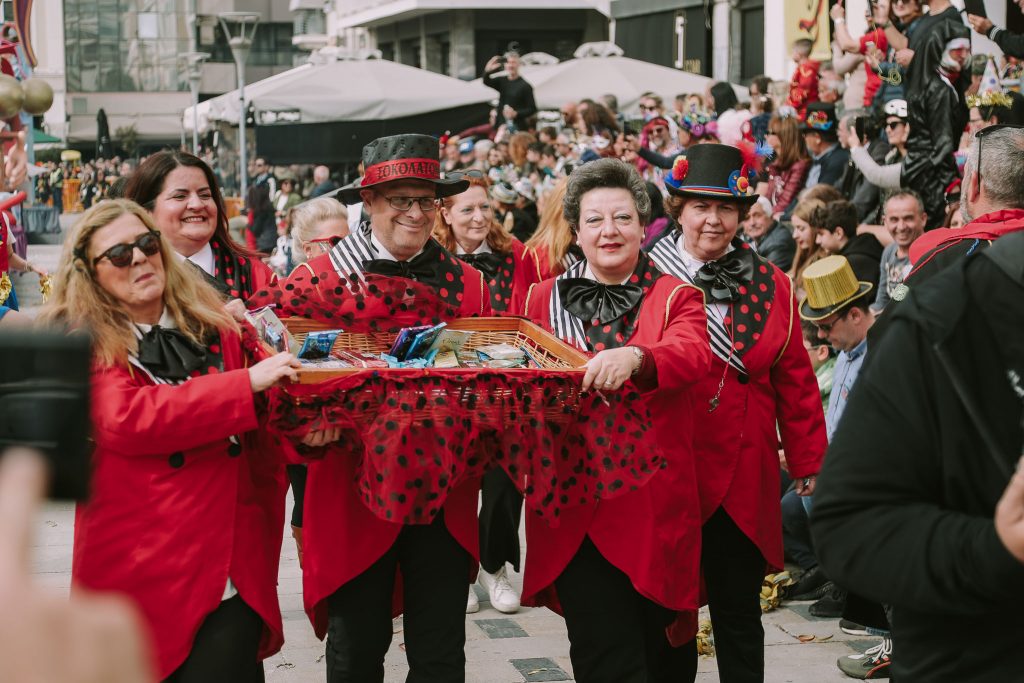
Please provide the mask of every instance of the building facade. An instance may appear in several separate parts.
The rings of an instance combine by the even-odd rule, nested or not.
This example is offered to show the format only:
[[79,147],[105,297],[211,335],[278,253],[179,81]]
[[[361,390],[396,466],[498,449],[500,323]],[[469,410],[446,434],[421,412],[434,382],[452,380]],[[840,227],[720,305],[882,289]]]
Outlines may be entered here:
[[581,43],[609,39],[609,0],[334,0],[328,12],[328,28],[338,44],[356,49],[362,44],[367,48],[379,50],[383,58],[468,80],[478,77],[489,58],[513,48],[522,53],[545,52],[567,60]]
[[[212,55],[202,68],[200,100],[237,88],[234,61],[217,17],[218,13],[232,11],[256,12],[261,18],[246,69],[246,78],[250,83],[291,68],[304,53],[292,43],[294,20],[286,3],[272,0],[63,0],[63,20],[65,125],[62,137],[72,146],[87,148],[97,135],[96,115],[101,108],[106,112],[115,146],[120,134],[133,133],[142,150],[178,142],[182,136],[181,113],[192,104],[183,53],[198,50]],[[33,26],[48,26],[52,21],[42,22],[36,17]],[[54,3],[36,3],[52,11]]]

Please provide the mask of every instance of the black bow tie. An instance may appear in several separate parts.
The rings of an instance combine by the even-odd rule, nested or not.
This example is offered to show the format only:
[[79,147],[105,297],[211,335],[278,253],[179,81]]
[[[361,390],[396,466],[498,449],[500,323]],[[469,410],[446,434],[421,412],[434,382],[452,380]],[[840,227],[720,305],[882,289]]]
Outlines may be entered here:
[[138,345],[138,361],[156,376],[167,380],[183,380],[189,377],[192,372],[201,368],[207,357],[206,348],[195,343],[178,330],[165,328],[155,324],[149,331],[144,334]]
[[588,322],[596,320],[603,324],[619,318],[637,306],[643,295],[643,289],[638,285],[630,284],[608,285],[586,278],[569,278],[557,281],[558,292],[565,309],[582,320]]
[[487,280],[494,278],[504,258],[501,254],[490,252],[486,253],[460,254],[458,258],[482,273]]
[[704,291],[706,296],[710,301],[721,302],[734,302],[740,298],[739,288],[743,284],[749,283],[753,278],[754,261],[752,251],[747,248],[738,248],[716,261],[708,262],[697,271],[694,283]]
[[408,261],[395,261],[384,259],[374,259],[364,262],[364,267],[367,272],[390,277],[399,277],[429,283],[436,279],[438,263],[437,255],[426,250]]

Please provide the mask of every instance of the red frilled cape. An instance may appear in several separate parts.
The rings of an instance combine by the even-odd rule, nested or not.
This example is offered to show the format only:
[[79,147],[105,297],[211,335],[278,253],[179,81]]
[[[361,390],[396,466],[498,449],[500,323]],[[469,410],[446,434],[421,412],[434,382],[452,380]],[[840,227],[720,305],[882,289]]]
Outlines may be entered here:
[[[73,586],[124,593],[142,610],[156,651],[158,678],[166,678],[184,661],[204,618],[219,606],[229,576],[243,599],[265,621],[259,656],[264,659],[279,650],[284,640],[276,586],[284,519],[286,481],[277,445],[257,442],[259,420],[239,339],[233,332],[220,333],[225,372],[199,376],[179,385],[155,384],[145,372],[128,365],[94,368],[92,405],[95,443],[91,499],[77,507],[72,572]],[[241,446],[228,440],[233,435],[240,435]]]
[[1024,209],[1007,209],[986,214],[959,229],[946,228],[929,231],[917,239],[910,247],[910,260],[915,270],[923,266],[928,259],[956,243],[968,240],[995,240],[1005,234],[1024,229]]
[[[701,521],[693,454],[694,407],[691,392],[692,384],[707,373],[710,357],[702,292],[672,277],[660,276],[642,301],[633,336],[623,344],[643,346],[652,354],[656,369],[657,385],[641,394],[630,384],[619,392],[627,402],[641,403],[649,408],[655,431],[655,441],[664,452],[667,466],[646,485],[620,497],[564,511],[556,528],[532,514],[527,520],[527,552],[523,603],[559,608],[554,583],[588,535],[605,558],[629,576],[635,588],[646,597],[663,606],[690,614],[690,623],[695,633],[698,596]],[[527,317],[551,332],[550,303],[555,282],[553,278],[532,287],[525,310]],[[614,441],[625,428],[613,413],[605,424],[605,431]]]
[[[380,372],[369,370],[317,384],[286,387],[271,404],[272,424],[295,440],[313,425],[339,425],[344,432],[340,442],[310,461],[306,495],[304,579],[306,608],[321,638],[326,628],[326,598],[377,560],[394,542],[404,523],[427,523],[441,508],[450,533],[476,557],[478,553],[477,496],[480,476],[488,466],[501,465],[523,491],[529,508],[554,520],[565,508],[624,493],[645,483],[661,465],[661,452],[643,443],[651,419],[643,407],[602,401],[597,395],[579,396],[578,377],[527,370],[431,372],[411,369]],[[488,293],[478,272],[462,263],[464,297],[457,309],[438,299],[427,286],[410,280],[363,274],[358,282],[339,276],[330,260],[320,257],[291,275],[278,292],[264,296],[261,302],[278,301],[284,316],[299,314],[355,332],[393,329],[411,324],[489,313]],[[613,443],[608,440],[604,422],[616,410],[631,430]]]

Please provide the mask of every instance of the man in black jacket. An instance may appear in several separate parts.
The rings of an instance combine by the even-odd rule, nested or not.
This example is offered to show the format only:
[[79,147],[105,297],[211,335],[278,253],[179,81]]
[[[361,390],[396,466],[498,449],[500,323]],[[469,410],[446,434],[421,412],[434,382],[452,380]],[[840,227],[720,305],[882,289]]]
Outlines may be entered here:
[[859,378],[827,455],[815,494],[811,523],[816,549],[826,572],[842,584],[893,607],[893,639],[900,652],[891,665],[894,681],[1018,681],[1024,668],[1024,520],[1024,468],[1017,464],[1024,447],[1022,420],[1024,402],[1024,232],[1001,237],[991,248],[962,260],[913,290],[890,314],[889,328],[873,350],[873,358]]
[[[526,131],[529,127],[529,119],[535,115],[537,110],[532,86],[519,75],[519,54],[510,51],[504,57],[494,56],[486,64],[484,70],[483,83],[499,92],[497,111],[499,123],[502,119],[517,131]],[[504,65],[507,76],[493,76]]]

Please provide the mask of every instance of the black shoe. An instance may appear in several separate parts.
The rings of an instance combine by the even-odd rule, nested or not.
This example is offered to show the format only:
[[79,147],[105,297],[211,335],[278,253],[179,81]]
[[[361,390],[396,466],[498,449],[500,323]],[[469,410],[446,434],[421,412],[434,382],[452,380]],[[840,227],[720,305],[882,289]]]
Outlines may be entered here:
[[828,591],[831,585],[820,566],[815,566],[803,574],[798,581],[786,589],[786,600],[804,601],[809,600],[816,600],[824,596]]
[[822,618],[841,618],[846,604],[847,591],[832,584],[832,588],[827,594],[809,607],[809,612],[812,616]]

